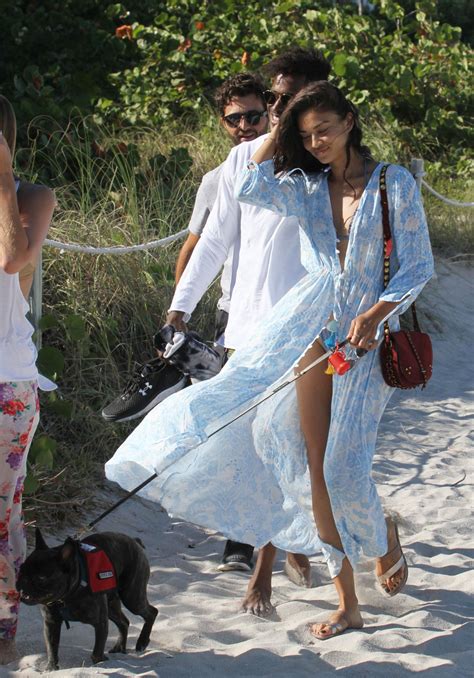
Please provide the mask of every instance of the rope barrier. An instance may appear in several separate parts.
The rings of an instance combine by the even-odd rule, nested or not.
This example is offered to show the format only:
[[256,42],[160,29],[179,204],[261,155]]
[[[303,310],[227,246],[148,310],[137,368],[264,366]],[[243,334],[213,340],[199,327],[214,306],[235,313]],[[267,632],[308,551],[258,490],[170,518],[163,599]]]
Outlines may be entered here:
[[457,207],[474,207],[474,202],[463,202],[450,199],[444,196],[439,193],[434,189],[422,178],[421,182],[424,187],[437,198],[450,205]]
[[[188,231],[185,229],[176,234],[154,241],[137,245],[127,246],[98,247],[69,243],[63,243],[59,241],[48,239],[45,240],[45,245],[58,249],[62,252],[67,251],[79,252],[96,255],[103,254],[114,254],[121,255],[139,251],[145,251],[164,246],[183,237]],[[456,207],[474,207],[474,202],[462,202],[450,199],[440,194],[428,184],[423,178],[426,174],[423,169],[424,164],[422,159],[412,159],[411,164],[411,171],[420,189],[423,186],[436,197],[446,203]]]
[[420,158],[412,158],[410,164],[410,171],[414,178],[421,194],[422,187],[424,187],[436,197],[440,200],[454,207],[474,207],[474,202],[462,202],[448,198],[439,193],[428,184],[423,178],[427,174],[424,170],[424,160]]
[[[54,240],[46,239],[44,245],[59,249],[61,252],[68,251],[80,252],[95,255],[104,254],[114,254],[121,255],[139,251],[144,251],[153,249],[164,246],[183,237],[189,231],[185,229],[177,233],[159,240],[132,246],[98,247],[82,245],[74,243],[64,243]],[[421,193],[422,185],[437,198],[450,205],[457,207],[474,207],[474,202],[463,202],[450,199],[440,194],[428,184],[423,178],[426,174],[424,171],[424,163],[423,159],[412,158],[410,165],[410,171],[414,178]],[[37,267],[37,274],[33,285],[32,294],[34,301],[33,314],[35,327],[38,327],[38,323],[41,316],[41,277],[42,273],[41,264]]]
[[104,254],[116,254],[120,255],[138,251],[145,251],[164,246],[184,236],[188,232],[187,228],[175,234],[155,241],[138,245],[126,246],[100,247],[88,246],[72,243],[64,243],[54,240],[46,239],[44,244],[51,247],[59,249],[62,251],[70,251],[86,253],[95,255]]

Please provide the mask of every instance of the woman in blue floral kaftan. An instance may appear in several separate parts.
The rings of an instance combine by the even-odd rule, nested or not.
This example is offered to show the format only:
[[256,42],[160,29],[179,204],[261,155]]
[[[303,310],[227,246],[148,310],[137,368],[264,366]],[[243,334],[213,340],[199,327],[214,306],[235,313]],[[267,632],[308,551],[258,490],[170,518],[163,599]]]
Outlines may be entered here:
[[[274,130],[255,154],[238,187],[238,198],[300,219],[302,261],[309,273],[271,310],[245,348],[236,352],[219,375],[166,399],[145,418],[106,465],[107,476],[129,490],[155,471],[159,476],[142,494],[162,504],[169,512],[218,531],[231,538],[264,547],[247,598],[248,608],[264,609],[268,601],[252,601],[252,596],[262,596],[262,576],[268,584],[269,542],[286,550],[310,554],[322,550],[339,595],[339,609],[327,622],[312,625],[312,633],[322,640],[363,624],[357,605],[352,568],[365,556],[376,557],[385,590],[389,595],[399,592],[406,578],[406,566],[393,522],[386,522],[370,472],[378,425],[392,391],[383,380],[375,348],[377,329],[384,316],[393,311],[390,327],[397,327],[396,315],[406,309],[432,275],[433,264],[425,217],[414,180],[404,168],[391,165],[386,173],[391,225],[394,241],[393,276],[387,289],[383,290],[383,241],[379,184],[380,168],[360,145],[361,135],[356,110],[335,87],[323,81],[306,88],[291,101],[281,121],[276,144]],[[317,366],[294,385],[283,389],[214,436],[208,435],[289,377],[297,364],[304,366],[323,351],[315,338],[331,318],[337,322],[338,339],[350,337],[352,345],[369,351],[348,374],[334,379]],[[275,177],[273,155],[283,171],[299,167],[314,173],[295,172]]]

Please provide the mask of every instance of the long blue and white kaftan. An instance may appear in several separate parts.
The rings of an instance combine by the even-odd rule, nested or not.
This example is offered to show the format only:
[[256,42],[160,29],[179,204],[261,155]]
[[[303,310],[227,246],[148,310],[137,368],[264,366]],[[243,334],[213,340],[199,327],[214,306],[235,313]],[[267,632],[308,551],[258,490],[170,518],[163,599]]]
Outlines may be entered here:
[[[300,225],[302,262],[309,273],[263,318],[257,332],[249,338],[247,347],[235,353],[218,376],[174,394],[153,409],[106,464],[106,476],[129,490],[155,472],[159,475],[141,494],[162,504],[170,513],[219,532],[232,539],[259,547],[270,541],[284,550],[309,554],[323,551],[332,577],[338,574],[345,554],[354,567],[363,555],[375,557],[387,552],[386,525],[371,473],[378,423],[393,390],[383,382],[377,350],[367,354],[345,376],[333,378],[332,414],[324,470],[331,505],[345,553],[319,540],[312,513],[310,480],[294,385],[286,387],[257,408],[210,438],[210,434],[261,396],[287,379],[301,356],[333,314],[338,322],[339,339],[346,337],[351,321],[378,301],[404,301],[399,310],[405,310],[433,274],[433,262],[425,217],[416,184],[405,168],[391,165],[387,172],[387,188],[394,245],[392,256],[392,279],[383,291],[383,238],[379,184],[380,164],[374,171],[363,194],[353,220],[343,272],[339,260],[326,173],[314,176],[292,173],[275,178],[272,160],[246,169],[237,192],[237,198],[286,215],[297,215]],[[392,328],[399,325],[395,316],[390,321]]]

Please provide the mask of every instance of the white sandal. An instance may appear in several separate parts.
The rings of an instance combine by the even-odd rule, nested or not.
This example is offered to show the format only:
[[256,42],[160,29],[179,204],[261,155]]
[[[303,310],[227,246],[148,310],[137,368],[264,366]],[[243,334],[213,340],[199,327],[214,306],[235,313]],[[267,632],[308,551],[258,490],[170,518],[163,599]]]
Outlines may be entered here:
[[[401,555],[397,562],[385,572],[380,575],[375,575],[384,594],[390,597],[397,595],[404,587],[408,578],[408,565],[401,546],[399,536],[397,523],[393,522],[394,525],[397,543],[393,549],[387,553],[384,557],[388,556],[397,549],[400,551]],[[387,585],[387,581],[403,568],[404,568],[404,574],[392,590],[388,589]]]

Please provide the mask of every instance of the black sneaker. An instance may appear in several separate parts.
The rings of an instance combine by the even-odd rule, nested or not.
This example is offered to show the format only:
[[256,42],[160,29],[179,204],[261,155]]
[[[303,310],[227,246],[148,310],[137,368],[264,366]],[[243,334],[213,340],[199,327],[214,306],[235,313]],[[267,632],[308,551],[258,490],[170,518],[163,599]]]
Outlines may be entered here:
[[123,393],[102,410],[102,415],[105,420],[112,422],[118,422],[130,420],[144,415],[165,398],[190,384],[190,379],[174,366],[165,362],[159,357],[141,366],[130,380]]
[[252,559],[254,550],[254,547],[250,545],[227,540],[222,560],[217,569],[220,571],[250,571],[253,567]]

